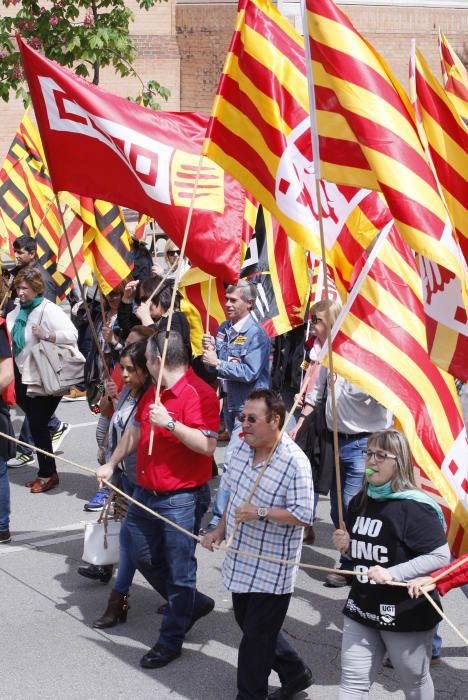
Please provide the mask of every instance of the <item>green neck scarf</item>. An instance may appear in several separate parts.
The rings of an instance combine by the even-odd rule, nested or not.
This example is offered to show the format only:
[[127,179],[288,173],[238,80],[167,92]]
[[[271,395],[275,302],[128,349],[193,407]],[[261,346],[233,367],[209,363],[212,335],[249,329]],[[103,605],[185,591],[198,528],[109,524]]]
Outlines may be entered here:
[[389,481],[380,486],[375,486],[371,484],[368,484],[367,492],[368,496],[376,500],[399,499],[405,500],[406,499],[414,500],[429,505],[434,508],[445,531],[446,525],[440,506],[429,496],[423,492],[416,489],[393,492],[391,488],[391,482]]
[[22,351],[25,346],[25,330],[30,313],[43,302],[44,298],[43,296],[37,296],[30,301],[20,304],[20,310],[14,324],[11,335],[12,343],[13,355],[16,356]]

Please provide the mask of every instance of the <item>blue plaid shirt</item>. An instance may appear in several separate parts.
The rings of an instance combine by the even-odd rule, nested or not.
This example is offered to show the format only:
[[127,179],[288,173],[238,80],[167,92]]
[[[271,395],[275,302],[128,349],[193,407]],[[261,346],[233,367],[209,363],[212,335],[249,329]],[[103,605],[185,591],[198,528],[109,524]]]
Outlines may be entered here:
[[[283,436],[253,496],[252,504],[258,507],[286,509],[303,523],[311,524],[313,520],[313,485],[309,460],[303,452],[287,435]],[[285,594],[293,591],[297,571],[295,567],[243,556],[227,551],[222,570],[224,584],[229,591],[237,593],[258,592],[278,594]],[[303,527],[278,524],[268,520],[255,520],[242,523],[236,533],[232,544],[233,548],[244,550],[283,559],[299,561],[301,552]],[[231,447],[220,487],[230,492],[226,524],[226,538],[230,535],[235,525],[234,514],[236,507],[247,502],[251,490],[263,463],[253,467],[254,450],[244,441],[234,436],[237,444]]]

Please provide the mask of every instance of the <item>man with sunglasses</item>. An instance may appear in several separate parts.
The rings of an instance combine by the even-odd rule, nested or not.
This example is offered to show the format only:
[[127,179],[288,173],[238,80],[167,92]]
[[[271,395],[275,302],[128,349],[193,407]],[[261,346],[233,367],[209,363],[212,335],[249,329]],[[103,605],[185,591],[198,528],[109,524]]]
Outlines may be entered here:
[[[231,548],[285,560],[299,561],[304,527],[312,522],[313,487],[309,460],[286,433],[279,439],[285,416],[285,404],[272,390],[260,389],[250,394],[239,417],[241,431],[236,430],[230,444],[221,486],[230,494],[229,502],[220,522],[214,530],[205,535],[201,545],[210,550],[236,529]],[[312,673],[280,632],[287,612],[298,568],[252,557],[242,557],[227,550],[222,570],[223,582],[232,595],[234,614],[243,635],[239,648],[237,678],[238,700],[288,699],[313,684]],[[278,673],[282,686],[268,696],[268,678],[272,669]],[[268,465],[250,500],[250,494],[259,473],[268,458]]]
[[[226,430],[231,436],[238,415],[241,411],[248,395],[255,389],[268,388],[270,384],[269,358],[271,346],[267,333],[251,314],[256,298],[256,286],[245,280],[240,280],[236,286],[228,286],[226,290],[226,309],[228,320],[220,325],[214,338],[207,334],[203,336],[203,361],[208,372],[222,380],[224,400],[223,414]],[[213,518],[206,530],[214,528],[219,521],[227,504],[227,494],[218,489],[213,506]]]

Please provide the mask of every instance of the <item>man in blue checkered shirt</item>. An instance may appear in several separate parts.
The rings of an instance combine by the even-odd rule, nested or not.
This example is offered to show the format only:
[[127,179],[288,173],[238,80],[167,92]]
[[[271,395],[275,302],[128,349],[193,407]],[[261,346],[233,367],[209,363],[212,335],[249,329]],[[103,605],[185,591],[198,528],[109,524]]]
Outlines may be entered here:
[[[297,445],[285,434],[276,449],[255,491],[252,501],[248,503],[249,495],[259,472],[278,438],[285,416],[285,406],[275,393],[267,389],[259,389],[250,394],[240,416],[241,430],[235,433],[228,448],[226,466],[221,486],[230,492],[229,503],[219,524],[203,538],[202,545],[211,550],[237,527],[232,545],[233,549],[243,550],[285,560],[299,561],[302,543],[303,527],[313,522],[313,486],[309,461]],[[243,634],[239,649],[237,680],[238,691],[237,700],[257,700],[294,698],[295,694],[312,685],[312,673],[284,638],[280,631],[287,612],[297,573],[297,567],[255,558],[248,558],[228,551],[223,564],[223,581],[232,595],[234,614]],[[268,678],[272,669],[278,672],[282,687],[268,696]]]

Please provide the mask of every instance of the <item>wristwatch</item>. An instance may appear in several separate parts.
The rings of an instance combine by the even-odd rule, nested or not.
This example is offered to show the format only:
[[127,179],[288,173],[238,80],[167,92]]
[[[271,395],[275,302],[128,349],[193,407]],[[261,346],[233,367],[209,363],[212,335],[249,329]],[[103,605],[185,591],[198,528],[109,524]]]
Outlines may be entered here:
[[265,507],[259,507],[257,510],[258,519],[261,521],[265,521],[268,511],[269,510]]
[[165,427],[168,431],[173,432],[175,429],[176,425],[176,421],[175,421],[172,419],[170,419]]

